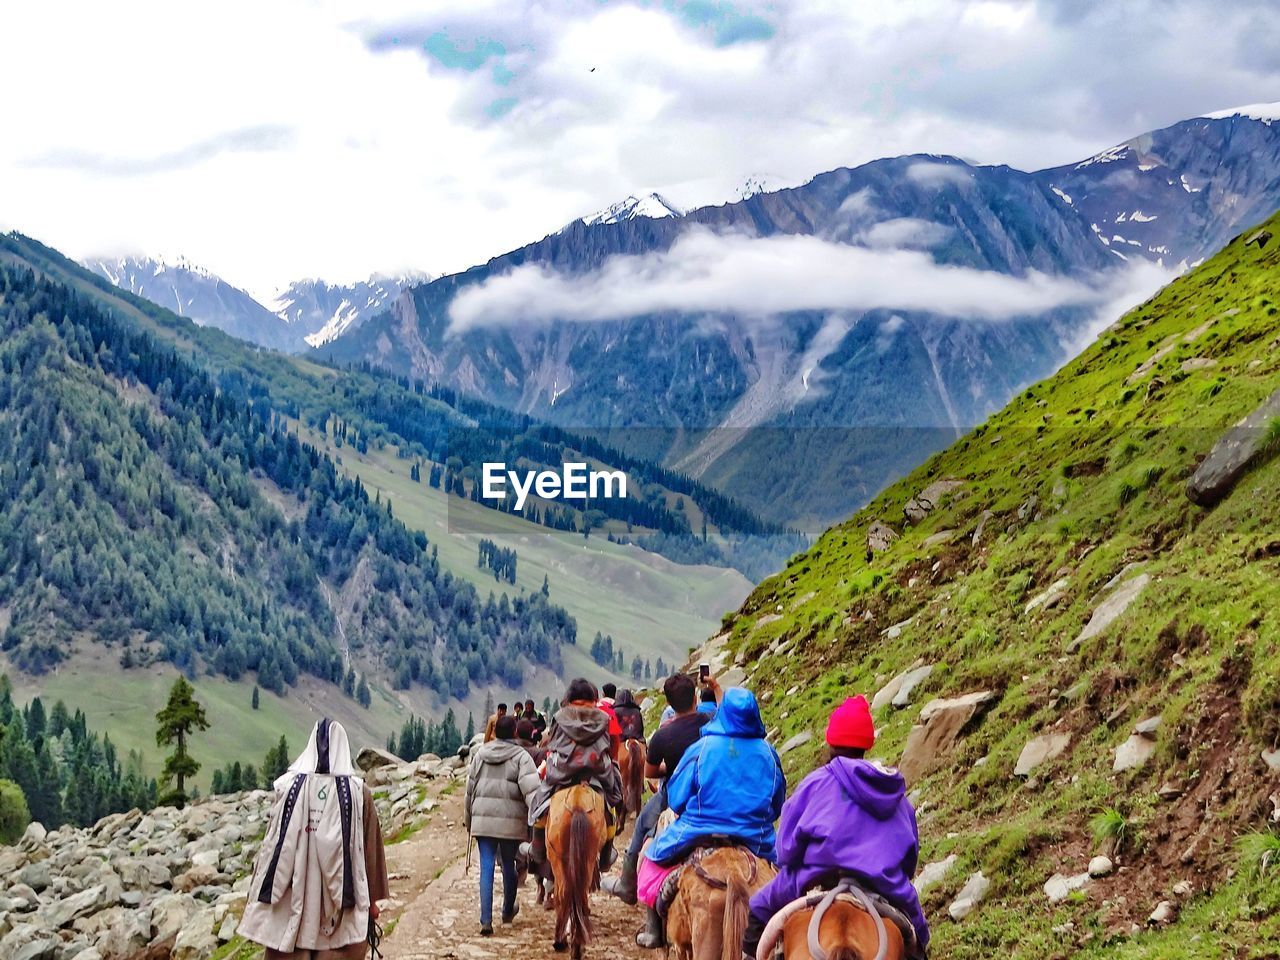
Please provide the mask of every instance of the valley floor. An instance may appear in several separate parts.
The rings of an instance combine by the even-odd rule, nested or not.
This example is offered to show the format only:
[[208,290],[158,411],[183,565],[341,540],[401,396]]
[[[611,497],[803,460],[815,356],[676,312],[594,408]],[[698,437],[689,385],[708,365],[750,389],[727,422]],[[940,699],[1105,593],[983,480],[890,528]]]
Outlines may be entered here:
[[[495,922],[495,936],[486,938],[479,935],[478,908],[478,864],[473,853],[471,866],[467,866],[467,835],[462,825],[462,787],[460,781],[456,790],[440,796],[440,806],[433,811],[422,828],[403,841],[389,845],[386,851],[394,901],[383,913],[382,924],[387,933],[380,950],[388,960],[444,960],[450,958],[516,957],[527,960],[564,956],[552,951],[553,915],[534,903],[535,892],[531,881],[519,892],[520,912],[513,924],[505,926]],[[634,945],[633,936],[642,924],[641,907],[628,907],[607,894],[594,893],[591,901],[595,938],[586,951],[586,958],[630,960],[662,956],[661,952],[644,950]],[[501,878],[495,883],[495,918],[501,909]]]

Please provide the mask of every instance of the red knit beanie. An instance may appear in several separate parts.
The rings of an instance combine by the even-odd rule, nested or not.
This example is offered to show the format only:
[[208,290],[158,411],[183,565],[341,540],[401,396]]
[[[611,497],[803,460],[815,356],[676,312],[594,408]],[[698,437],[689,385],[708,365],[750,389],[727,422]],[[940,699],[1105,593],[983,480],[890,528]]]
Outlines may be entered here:
[[875,731],[868,702],[863,695],[847,698],[831,715],[826,734],[826,740],[829,745],[835,747],[871,749],[875,741]]

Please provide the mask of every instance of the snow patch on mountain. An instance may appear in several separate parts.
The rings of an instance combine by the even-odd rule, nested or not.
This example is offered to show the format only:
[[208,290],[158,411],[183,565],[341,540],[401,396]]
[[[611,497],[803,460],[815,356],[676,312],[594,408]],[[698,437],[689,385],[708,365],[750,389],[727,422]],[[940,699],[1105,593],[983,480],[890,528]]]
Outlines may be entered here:
[[640,197],[634,195],[587,216],[582,217],[577,221],[589,226],[618,223],[640,218],[662,219],[668,217],[683,217],[685,212],[658,193],[654,192]]
[[1221,110],[1203,115],[1204,119],[1227,119],[1238,117],[1257,120],[1267,124],[1280,120],[1280,101],[1266,103],[1260,103]]

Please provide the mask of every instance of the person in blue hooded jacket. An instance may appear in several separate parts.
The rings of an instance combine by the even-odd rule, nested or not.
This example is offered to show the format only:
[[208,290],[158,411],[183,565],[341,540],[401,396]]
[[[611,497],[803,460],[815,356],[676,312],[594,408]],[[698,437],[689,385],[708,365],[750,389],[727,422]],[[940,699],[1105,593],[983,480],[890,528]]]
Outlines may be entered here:
[[688,749],[667,784],[668,807],[679,816],[673,825],[656,837],[644,855],[654,863],[669,866],[687,857],[705,838],[727,838],[769,861],[775,861],[775,824],[786,797],[786,784],[778,754],[766,741],[766,732],[754,694],[743,687],[727,688],[715,717],[702,728],[701,738]]

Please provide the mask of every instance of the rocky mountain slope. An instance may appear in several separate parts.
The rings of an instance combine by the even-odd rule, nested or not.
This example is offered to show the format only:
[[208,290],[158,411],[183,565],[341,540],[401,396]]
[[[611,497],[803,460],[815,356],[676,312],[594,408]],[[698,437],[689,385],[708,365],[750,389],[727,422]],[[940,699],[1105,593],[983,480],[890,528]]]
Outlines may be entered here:
[[304,279],[289,284],[265,305],[250,294],[184,257],[131,256],[116,258],[90,258],[83,265],[118,287],[182,316],[258,345],[297,353],[326,343],[387,308],[404,287],[432,279],[427,274],[407,274],[403,276],[374,275],[367,280],[335,285],[318,279]]
[[[86,829],[65,828],[50,832],[33,823],[18,844],[0,849],[0,955],[9,960],[128,960],[138,957],[171,957],[175,960],[205,960],[245,946],[234,933],[245,904],[253,861],[264,835],[272,797],[269,790],[200,800],[181,810],[169,807],[113,815]],[[412,764],[389,764],[372,750],[362,754],[386,841],[394,842],[429,819],[442,793],[452,792],[463,772],[463,760],[426,755]]]
[[279,317],[311,347],[320,347],[357,326],[369,317],[386,310],[403,289],[410,285],[429,282],[431,278],[428,274],[413,274],[398,276],[375,274],[367,280],[345,284],[331,284],[319,279],[300,280],[290,284],[267,305],[268,309]]
[[1272,218],[1120,319],[1074,360],[885,491],[756,589],[720,634],[694,655],[757,690],[793,781],[816,763],[826,715],[854,692],[873,697],[881,737],[873,754],[902,767],[919,811],[923,850],[920,886],[939,956],[1144,957],[1270,957],[1280,951],[1280,619],[1280,524],[1274,494],[1280,487],[1280,217]]
[[207,269],[183,257],[157,257],[134,256],[113,259],[95,258],[84,261],[86,267],[120,288],[203,325],[210,326],[247,341],[276,349],[295,350],[304,346],[297,331],[291,330],[284,320],[262,305],[246,291],[228,283]]
[[[1280,127],[1248,115],[1188,120],[1069,168],[1030,174],[1004,167],[976,167],[951,157],[902,157],[822,174],[803,185],[667,218],[638,217],[617,223],[580,223],[474,269],[411,289],[387,312],[324,349],[338,361],[368,361],[402,373],[431,379],[561,424],[606,428],[613,442],[652,452],[784,521],[824,526],[864,502],[887,482],[995,410],[1019,389],[1049,374],[1095,333],[1109,298],[1012,310],[997,321],[974,321],[965,308],[948,309],[951,278],[1072,278],[1107,285],[1141,262],[1156,272],[1140,275],[1149,292],[1159,271],[1195,262],[1221,246],[1236,230],[1280,205]],[[814,307],[799,295],[768,303],[716,307],[760,269],[747,259],[751,241],[800,240],[807,242],[790,273],[767,291],[814,287]],[[876,257],[892,251],[948,270],[919,280],[900,259],[838,293],[823,290],[863,263],[849,249]],[[515,297],[474,324],[458,327],[454,305],[500,280]],[[901,278],[872,303],[864,294],[884,274]],[[802,272],[820,256],[837,258],[809,279]],[[634,315],[610,313],[619,301],[639,304]],[[661,297],[665,284],[688,291],[688,296]],[[913,297],[920,287],[938,295],[926,305]],[[784,249],[771,245],[763,262],[777,262]]]

